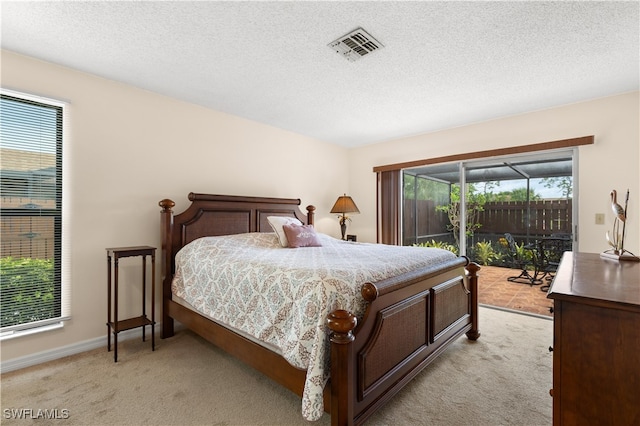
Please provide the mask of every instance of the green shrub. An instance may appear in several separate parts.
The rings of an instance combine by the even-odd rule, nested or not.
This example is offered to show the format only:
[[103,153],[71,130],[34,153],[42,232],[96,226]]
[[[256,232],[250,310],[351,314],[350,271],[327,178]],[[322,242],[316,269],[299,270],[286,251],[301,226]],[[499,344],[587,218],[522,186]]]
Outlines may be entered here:
[[5,327],[55,317],[58,309],[58,304],[55,300],[54,293],[55,286],[53,260],[24,258],[16,259],[10,257],[0,258],[0,326]]
[[457,246],[454,245],[446,242],[440,241],[436,241],[432,239],[433,240],[417,244],[414,244],[414,246],[423,247],[427,247],[438,248],[450,251],[457,255],[458,255],[458,250]]
[[524,247],[527,245],[523,242],[524,243],[518,244],[516,242],[516,252],[517,258],[524,262],[531,263],[533,262],[533,252],[529,249]]
[[490,241],[483,241],[481,242],[477,242],[476,245],[474,255],[475,260],[482,265],[488,265],[493,264],[496,254],[494,250]]

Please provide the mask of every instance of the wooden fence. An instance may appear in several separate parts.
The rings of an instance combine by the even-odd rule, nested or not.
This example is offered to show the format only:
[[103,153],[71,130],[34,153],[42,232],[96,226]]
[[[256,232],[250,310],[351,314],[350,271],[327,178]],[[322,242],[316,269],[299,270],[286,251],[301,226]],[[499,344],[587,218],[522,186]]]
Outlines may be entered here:
[[441,211],[437,211],[435,202],[432,200],[424,200],[404,199],[403,226],[403,245],[410,245],[434,239],[438,239],[442,240],[443,234],[450,234],[447,228],[449,221],[446,213]]
[[[543,237],[553,234],[572,234],[572,199],[567,200],[549,200],[525,202],[521,201],[503,202],[490,202],[485,204],[482,211],[477,213],[476,222],[482,225],[474,232],[477,236],[482,234],[501,235],[507,232],[517,236]],[[447,229],[449,222],[446,212],[436,211],[435,204],[432,200],[411,200],[405,200],[403,221],[404,241],[405,245],[432,239],[442,239],[443,235],[451,231]],[[443,239],[449,241],[449,237]]]
[[523,235],[542,236],[554,234],[572,234],[572,200],[548,200],[525,202],[497,202],[485,203],[483,211],[478,212],[477,221],[482,225],[477,232],[482,233],[500,234],[508,232],[514,234]]
[[[0,225],[2,237],[0,247],[0,257],[51,259],[54,255],[55,241],[54,235],[55,221],[54,217],[38,216],[14,216],[3,214],[0,220]],[[32,203],[36,203],[43,208],[54,208],[56,203],[52,200],[34,200],[29,198],[9,197],[1,197],[2,208],[21,208]]]

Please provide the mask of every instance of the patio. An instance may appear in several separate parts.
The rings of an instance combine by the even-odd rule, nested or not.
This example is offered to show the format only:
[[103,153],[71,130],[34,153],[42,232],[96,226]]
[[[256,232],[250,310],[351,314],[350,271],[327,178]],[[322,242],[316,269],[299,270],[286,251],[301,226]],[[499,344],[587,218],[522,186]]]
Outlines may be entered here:
[[[494,306],[522,312],[550,317],[553,317],[549,309],[553,306],[553,301],[546,298],[547,293],[540,290],[541,285],[532,285],[507,281],[507,277],[519,275],[520,271],[508,268],[491,266],[481,266],[479,273],[479,304]],[[547,284],[546,280],[542,285]]]

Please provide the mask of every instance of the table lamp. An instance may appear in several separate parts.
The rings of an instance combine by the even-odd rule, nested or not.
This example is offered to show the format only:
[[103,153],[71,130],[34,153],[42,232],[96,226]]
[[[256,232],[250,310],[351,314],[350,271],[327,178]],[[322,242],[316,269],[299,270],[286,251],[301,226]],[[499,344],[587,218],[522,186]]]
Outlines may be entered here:
[[339,220],[341,226],[342,240],[345,240],[346,230],[346,221],[351,219],[345,213],[360,213],[357,207],[351,197],[345,194],[339,197],[338,198],[330,212],[331,213],[340,213]]

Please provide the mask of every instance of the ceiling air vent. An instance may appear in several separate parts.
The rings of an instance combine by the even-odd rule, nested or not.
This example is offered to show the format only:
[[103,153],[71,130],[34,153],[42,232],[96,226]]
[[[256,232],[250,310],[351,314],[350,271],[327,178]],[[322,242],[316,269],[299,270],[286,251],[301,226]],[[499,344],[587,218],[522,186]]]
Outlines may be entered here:
[[384,46],[361,28],[359,28],[347,34],[328,44],[329,47],[348,60],[354,62],[367,55],[375,51],[380,49]]

